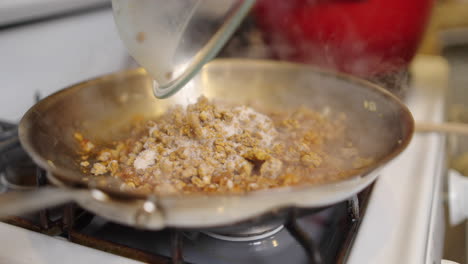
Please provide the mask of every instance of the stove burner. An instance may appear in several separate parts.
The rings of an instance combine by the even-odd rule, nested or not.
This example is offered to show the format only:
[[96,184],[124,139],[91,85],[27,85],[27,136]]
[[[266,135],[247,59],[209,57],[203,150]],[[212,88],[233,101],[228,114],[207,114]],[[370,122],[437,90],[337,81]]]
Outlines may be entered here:
[[21,191],[22,190],[29,190],[37,188],[36,170],[36,166],[32,162],[26,161],[21,161],[13,165],[9,165],[5,168],[4,173],[0,175],[0,183],[7,187],[8,189]]
[[223,234],[211,232],[202,232],[205,234],[211,237],[221,240],[235,242],[246,242],[260,240],[270,237],[274,235],[282,230],[284,226],[282,225],[281,225],[277,227],[276,228],[265,231],[258,233],[252,233],[247,235],[241,233],[236,235],[236,234],[225,235]]
[[2,141],[12,137],[16,135],[17,134],[16,125],[4,121],[0,121],[0,141]]
[[[35,189],[48,184],[45,171],[36,165],[21,147],[18,140],[17,129],[16,125],[6,122],[0,121],[0,192],[17,191],[26,191]],[[36,213],[31,213],[19,216],[12,216],[4,220],[5,222],[31,230],[44,233],[50,235],[59,235],[64,233],[71,223],[76,228],[80,228],[89,223],[92,216],[88,213],[80,209],[75,212],[70,217],[70,211],[73,211],[73,204],[41,210]]]
[[37,167],[28,156],[21,148],[18,141],[17,130],[16,125],[1,121],[0,122],[0,182],[4,188],[11,190],[27,190],[35,188],[37,186],[36,175],[36,169]]
[[0,121],[0,153],[3,153],[20,145],[18,135],[17,137],[17,132],[16,127],[12,128],[13,129],[6,130],[7,125],[6,127],[5,123]]

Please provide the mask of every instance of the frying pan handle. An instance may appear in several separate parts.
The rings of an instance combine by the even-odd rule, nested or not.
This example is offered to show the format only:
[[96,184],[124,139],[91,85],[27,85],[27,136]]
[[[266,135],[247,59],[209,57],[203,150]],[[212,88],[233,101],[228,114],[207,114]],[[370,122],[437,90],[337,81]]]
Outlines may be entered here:
[[12,215],[18,215],[61,204],[78,199],[84,195],[89,195],[89,190],[74,190],[49,187],[44,187],[33,191],[21,192],[10,192],[0,195],[0,219]]

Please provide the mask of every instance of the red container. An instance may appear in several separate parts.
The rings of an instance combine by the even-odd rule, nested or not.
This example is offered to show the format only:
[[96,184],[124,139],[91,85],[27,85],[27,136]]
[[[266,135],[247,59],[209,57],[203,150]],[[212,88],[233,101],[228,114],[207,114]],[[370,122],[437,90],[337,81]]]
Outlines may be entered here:
[[270,45],[277,58],[314,64],[365,77],[370,77],[397,71],[405,68],[414,56],[421,40],[433,5],[433,0],[259,0],[254,10],[254,14],[266,40]]

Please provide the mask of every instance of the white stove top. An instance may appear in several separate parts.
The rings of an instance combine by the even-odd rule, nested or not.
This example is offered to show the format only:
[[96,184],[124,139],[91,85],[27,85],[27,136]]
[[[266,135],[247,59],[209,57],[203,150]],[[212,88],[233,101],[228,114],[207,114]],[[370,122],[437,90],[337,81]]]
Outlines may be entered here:
[[[133,64],[117,35],[110,10],[105,10],[3,30],[0,30],[0,84],[2,95],[0,99],[0,119],[17,121],[34,102],[34,92],[38,91],[44,96],[71,84],[103,74],[126,68]],[[443,236],[441,232],[441,201],[440,194],[444,148],[444,141],[441,136],[430,134],[416,136],[407,150],[384,170],[374,189],[372,197],[348,263],[432,263],[432,257],[440,262]],[[65,256],[74,256],[66,263],[138,263],[133,261],[111,255],[54,238],[0,223],[0,263],[63,263]],[[447,78],[447,67],[445,61],[438,57],[418,57],[414,64],[413,70],[415,83],[408,103],[417,120],[441,121],[443,117],[443,96]]]
[[82,10],[84,9],[98,7],[110,4],[110,0],[2,0],[0,3],[0,26],[9,25],[46,17],[64,13],[65,12],[70,12]]
[[[442,256],[443,230],[442,191],[442,181],[445,176],[444,166],[445,160],[445,140],[442,136],[434,134],[415,134],[410,146],[396,159],[384,169],[374,188],[368,208],[350,256],[349,263],[439,263]],[[431,57],[419,57],[414,61],[412,69],[413,77],[412,91],[409,96],[407,102],[416,120],[425,121],[441,122],[444,117],[444,98],[448,80],[448,66],[445,60],[439,57]]]
[[11,264],[68,264],[99,263],[104,264],[108,263],[117,264],[137,264],[142,262],[136,261],[110,254],[66,241],[61,239],[48,236],[17,227],[2,223],[0,223],[0,263]]
[[109,9],[57,19],[50,20],[43,22],[0,30],[0,81],[2,96],[0,96],[0,118],[12,121],[18,121],[24,113],[34,102],[34,92],[39,91],[43,97],[68,85],[128,67],[132,60],[127,54],[126,50],[119,38],[115,28],[112,13]]

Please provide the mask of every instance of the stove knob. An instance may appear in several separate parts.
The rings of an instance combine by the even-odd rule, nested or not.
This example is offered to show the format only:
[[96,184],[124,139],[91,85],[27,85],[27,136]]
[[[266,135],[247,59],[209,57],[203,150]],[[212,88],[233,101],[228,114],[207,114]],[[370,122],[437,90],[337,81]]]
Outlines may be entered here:
[[450,224],[453,226],[461,223],[468,218],[468,177],[462,175],[457,171],[453,170],[449,170],[448,179],[448,200],[449,216]]
[[448,260],[441,260],[441,264],[459,264],[459,263]]

